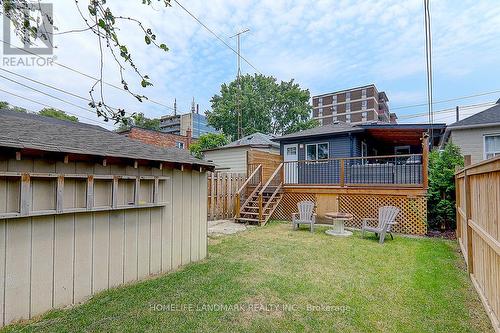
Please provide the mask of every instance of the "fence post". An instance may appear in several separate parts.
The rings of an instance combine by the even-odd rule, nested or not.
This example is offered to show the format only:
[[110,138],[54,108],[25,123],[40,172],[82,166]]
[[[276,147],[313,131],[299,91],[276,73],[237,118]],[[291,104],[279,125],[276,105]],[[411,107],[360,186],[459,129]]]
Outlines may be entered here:
[[[460,187],[459,180],[456,173],[455,176],[455,201],[456,221],[456,231],[455,229],[457,240],[459,240],[462,238],[461,231],[461,217],[459,213],[459,208],[461,204],[461,197],[462,195]],[[457,173],[459,171],[459,167],[457,165],[455,168],[455,172]]]
[[[471,206],[471,196],[470,189],[471,189],[469,176],[467,172],[467,167],[464,170],[464,185],[465,191],[464,189],[463,197],[465,200],[465,219],[467,235],[467,242],[466,246],[467,250],[467,259],[468,257],[467,263],[468,273],[473,275],[474,271],[472,237],[472,229],[470,225],[469,226],[469,221],[472,217]],[[465,166],[470,165],[470,156],[465,159]]]
[[344,159],[340,159],[339,164],[340,162],[340,186],[343,187],[345,186],[345,161]]

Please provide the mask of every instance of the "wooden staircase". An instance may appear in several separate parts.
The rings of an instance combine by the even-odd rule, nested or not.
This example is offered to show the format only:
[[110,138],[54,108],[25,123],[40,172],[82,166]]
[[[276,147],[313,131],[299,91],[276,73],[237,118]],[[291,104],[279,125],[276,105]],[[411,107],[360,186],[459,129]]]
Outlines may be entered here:
[[[235,221],[263,225],[268,222],[283,196],[282,170],[283,164],[280,164],[266,183],[262,186],[262,168],[260,164],[238,191],[236,196]],[[240,203],[244,199],[243,205]]]

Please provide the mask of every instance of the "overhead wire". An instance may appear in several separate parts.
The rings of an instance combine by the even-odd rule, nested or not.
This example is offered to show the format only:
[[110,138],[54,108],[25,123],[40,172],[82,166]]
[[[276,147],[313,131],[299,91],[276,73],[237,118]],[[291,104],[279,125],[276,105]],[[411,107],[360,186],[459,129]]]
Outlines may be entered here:
[[[2,92],[30,102],[35,103],[44,107],[57,109],[56,107],[37,101],[27,97],[16,94],[17,93],[10,92],[0,88],[1,93]],[[75,116],[79,118],[80,119],[84,119],[99,125],[102,126],[108,126],[112,128],[113,128],[111,124],[100,122],[94,119],[89,118],[69,111],[63,111],[67,114]]]
[[[97,81],[101,80],[100,79],[91,75],[85,73],[79,70],[67,65],[61,63],[57,61],[53,60],[52,63],[60,67],[73,72],[90,79]],[[145,100],[171,110],[173,110],[173,107],[154,100],[150,98],[146,97]],[[102,80],[103,84],[128,93],[130,92],[122,87],[116,85]],[[37,54],[28,50],[21,48],[17,49],[21,51],[39,58],[44,60],[44,58]],[[10,43],[0,39],[0,43],[1,42],[8,45],[12,47],[17,47]]]
[[177,0],[174,0],[175,4],[176,3],[189,15],[198,23],[215,37],[220,41],[233,52],[244,61],[258,73],[261,74],[263,73],[255,67],[252,63],[244,57],[236,50],[230,45],[222,38],[204,23],[196,16],[191,12]]

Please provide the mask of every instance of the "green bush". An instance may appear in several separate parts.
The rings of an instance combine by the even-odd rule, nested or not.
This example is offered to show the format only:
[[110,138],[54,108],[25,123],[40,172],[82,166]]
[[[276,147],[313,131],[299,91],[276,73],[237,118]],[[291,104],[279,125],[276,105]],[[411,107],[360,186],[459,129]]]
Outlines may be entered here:
[[198,158],[202,158],[203,156],[202,151],[207,149],[211,149],[219,147],[225,145],[229,143],[229,141],[226,136],[222,133],[207,133],[200,136],[196,143],[191,144],[189,148],[191,154]]
[[429,160],[429,180],[428,203],[428,225],[430,229],[454,230],[456,226],[455,203],[455,175],[456,166],[464,166],[464,160],[461,154],[459,147],[449,142],[443,151],[434,150],[430,153]]

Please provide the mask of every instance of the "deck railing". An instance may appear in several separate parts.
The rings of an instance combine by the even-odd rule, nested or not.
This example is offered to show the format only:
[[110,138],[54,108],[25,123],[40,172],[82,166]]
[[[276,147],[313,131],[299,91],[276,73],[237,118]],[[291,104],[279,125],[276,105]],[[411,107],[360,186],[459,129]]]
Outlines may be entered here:
[[378,156],[347,158],[337,158],[317,160],[305,160],[284,162],[284,185],[329,185],[348,186],[381,185],[409,186],[422,187],[426,185],[427,174],[426,160],[422,154],[408,154],[406,155],[398,155]]
[[249,175],[247,179],[243,184],[238,190],[236,194],[236,200],[235,207],[234,211],[235,217],[240,217],[240,209],[242,205],[241,203],[245,204],[253,192],[249,193],[253,189],[255,192],[262,183],[262,165],[257,165],[252,171]]

